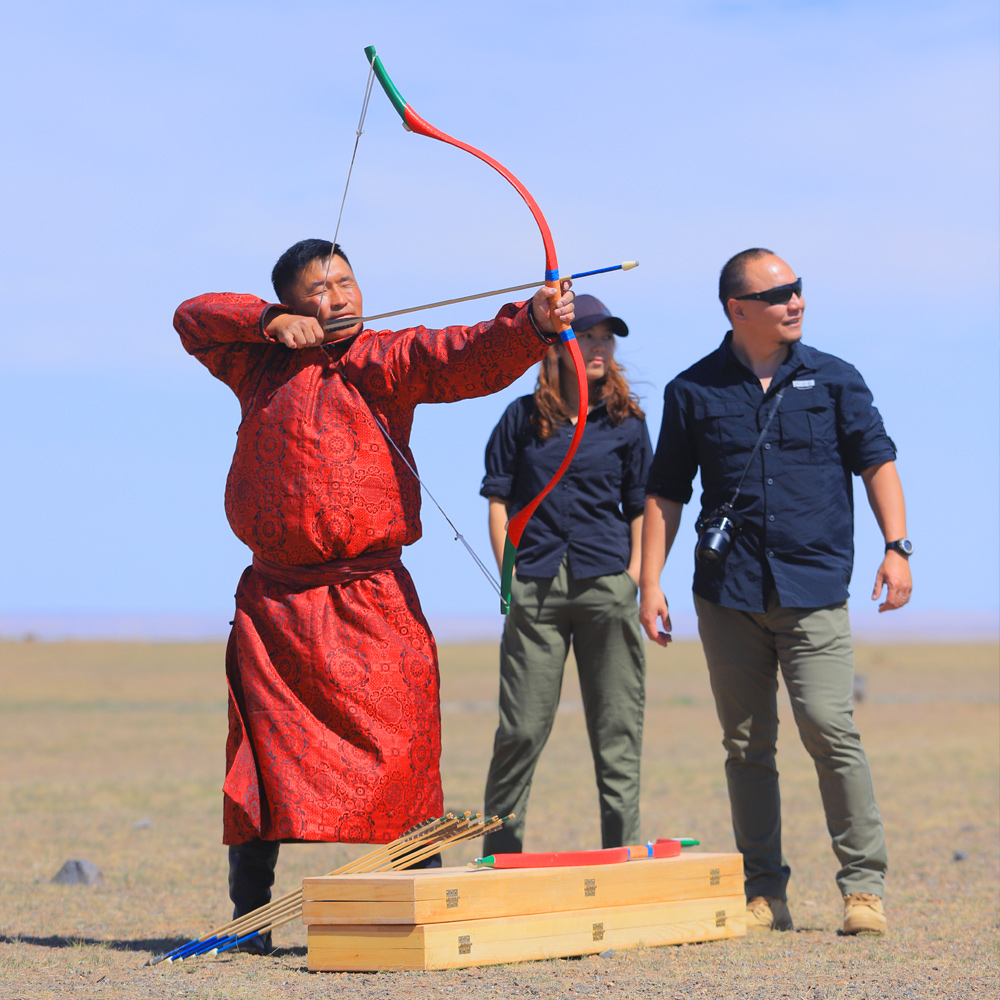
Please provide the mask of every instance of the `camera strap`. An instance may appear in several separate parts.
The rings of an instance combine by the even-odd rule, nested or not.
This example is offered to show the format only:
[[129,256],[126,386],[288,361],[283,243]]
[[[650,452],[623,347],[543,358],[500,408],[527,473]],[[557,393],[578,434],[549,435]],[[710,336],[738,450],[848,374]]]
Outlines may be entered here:
[[729,503],[731,507],[734,506],[739,494],[748,471],[760,447],[777,411],[787,386],[781,388],[776,395],[774,404],[757,439],[748,461],[745,466],[736,489]]

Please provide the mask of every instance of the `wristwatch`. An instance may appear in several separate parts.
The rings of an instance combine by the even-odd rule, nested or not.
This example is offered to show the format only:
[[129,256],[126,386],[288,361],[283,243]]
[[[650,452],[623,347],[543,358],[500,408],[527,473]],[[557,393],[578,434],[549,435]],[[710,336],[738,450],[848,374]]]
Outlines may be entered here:
[[892,549],[908,559],[913,554],[913,544],[909,539],[904,537],[898,540],[886,543],[885,550],[887,554]]

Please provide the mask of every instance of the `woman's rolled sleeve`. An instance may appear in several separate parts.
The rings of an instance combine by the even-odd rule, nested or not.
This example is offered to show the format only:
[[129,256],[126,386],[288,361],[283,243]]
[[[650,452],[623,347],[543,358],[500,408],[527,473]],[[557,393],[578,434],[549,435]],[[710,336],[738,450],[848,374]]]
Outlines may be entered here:
[[487,498],[493,497],[509,500],[513,497],[520,450],[518,446],[518,436],[523,417],[523,400],[517,400],[509,406],[494,429],[487,444],[485,452],[485,463],[486,473],[481,484],[480,495]]
[[636,419],[627,423],[633,433],[633,440],[623,463],[622,494],[621,504],[626,520],[630,522],[643,513],[645,507],[646,485],[649,476],[653,455],[649,433],[644,419]]

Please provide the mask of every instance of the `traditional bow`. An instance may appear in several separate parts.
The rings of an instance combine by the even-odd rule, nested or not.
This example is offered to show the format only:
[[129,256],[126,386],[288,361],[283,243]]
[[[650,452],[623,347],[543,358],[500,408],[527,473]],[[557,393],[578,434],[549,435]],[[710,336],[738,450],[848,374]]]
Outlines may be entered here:
[[[558,291],[560,287],[558,263],[550,229],[536,201],[519,179],[500,163],[480,150],[445,133],[430,124],[413,110],[400,94],[385,70],[373,46],[367,46],[365,54],[379,82],[401,118],[407,130],[450,144],[475,156],[495,169],[515,188],[530,209],[542,236],[545,254],[545,285]],[[501,614],[509,612],[513,571],[518,546],[527,524],[536,509],[564,474],[577,450],[584,431],[588,409],[588,388],[585,366],[572,327],[561,322],[553,315],[555,326],[572,359],[577,378],[579,401],[578,419],[568,451],[552,478],[538,494],[508,522],[501,569]]]

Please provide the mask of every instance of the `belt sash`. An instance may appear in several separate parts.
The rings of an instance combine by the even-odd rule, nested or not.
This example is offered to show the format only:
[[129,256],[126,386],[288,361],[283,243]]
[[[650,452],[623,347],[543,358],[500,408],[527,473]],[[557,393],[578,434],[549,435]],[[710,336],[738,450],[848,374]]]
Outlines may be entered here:
[[390,549],[349,559],[333,560],[319,564],[294,566],[276,563],[254,554],[252,565],[255,572],[268,579],[282,584],[294,592],[326,586],[338,586],[368,578],[386,570],[401,569],[401,546]]

